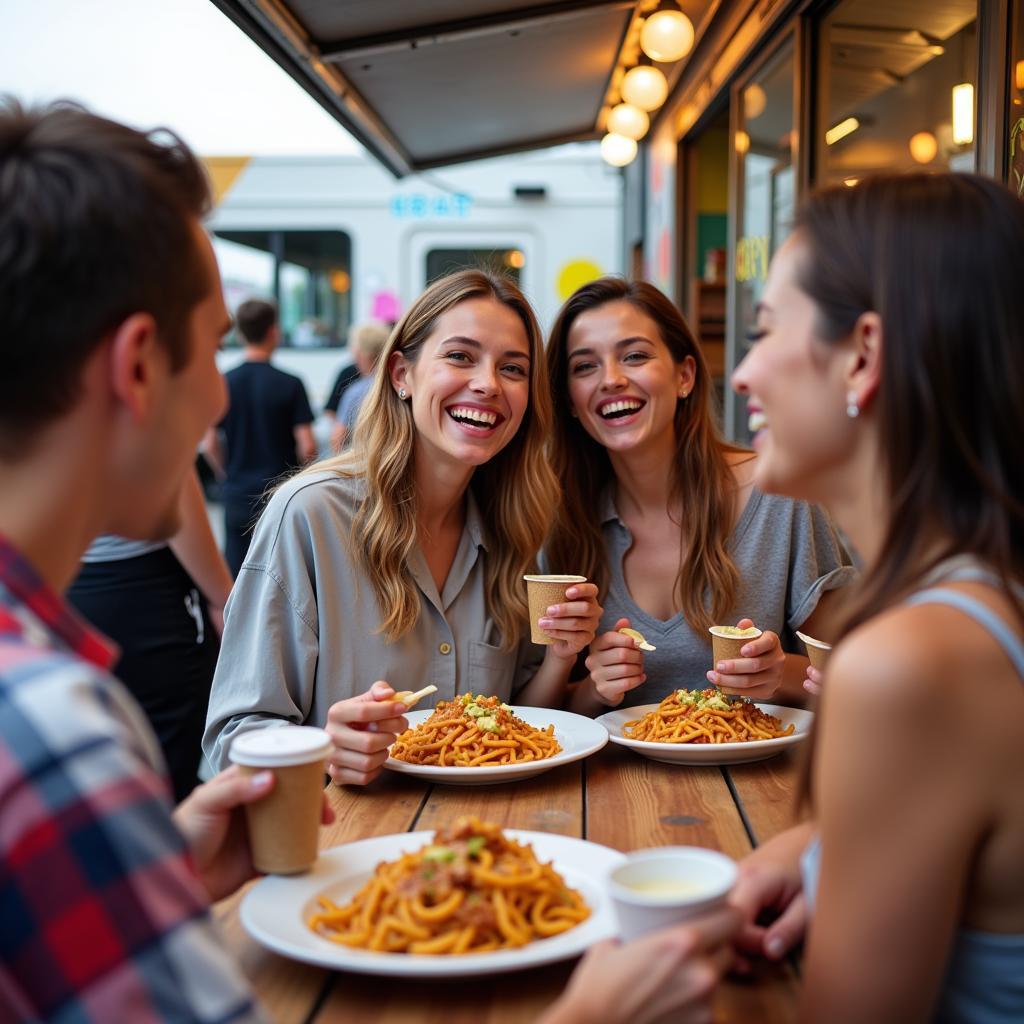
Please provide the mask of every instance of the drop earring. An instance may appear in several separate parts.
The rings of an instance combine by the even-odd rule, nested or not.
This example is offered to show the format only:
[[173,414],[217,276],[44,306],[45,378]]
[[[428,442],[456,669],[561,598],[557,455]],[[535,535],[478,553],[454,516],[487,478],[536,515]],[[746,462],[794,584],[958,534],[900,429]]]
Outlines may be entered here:
[[846,399],[847,403],[846,408],[846,413],[849,418],[854,419],[859,416],[860,410],[857,400],[856,392],[851,389],[847,394]]

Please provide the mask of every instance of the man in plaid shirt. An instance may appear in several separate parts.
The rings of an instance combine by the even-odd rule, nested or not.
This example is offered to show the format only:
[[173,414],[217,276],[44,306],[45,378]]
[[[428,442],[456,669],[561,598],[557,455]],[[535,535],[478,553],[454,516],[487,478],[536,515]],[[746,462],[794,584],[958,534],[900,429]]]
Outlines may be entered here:
[[253,874],[243,828],[232,827],[241,804],[263,796],[274,783],[269,772],[250,781],[230,770],[199,789],[174,812],[159,746],[138,706],[108,671],[116,651],[78,619],[61,598],[90,539],[101,531],[134,538],[168,538],[177,527],[177,496],[204,430],[224,412],[225,390],[213,358],[229,322],[212,248],[199,223],[209,201],[204,172],[187,148],[172,135],[145,135],[68,106],[30,113],[9,102],[0,110],[0,659],[0,1021],[234,1021],[260,1019],[245,978],[225,954],[209,915],[209,901],[230,893]]

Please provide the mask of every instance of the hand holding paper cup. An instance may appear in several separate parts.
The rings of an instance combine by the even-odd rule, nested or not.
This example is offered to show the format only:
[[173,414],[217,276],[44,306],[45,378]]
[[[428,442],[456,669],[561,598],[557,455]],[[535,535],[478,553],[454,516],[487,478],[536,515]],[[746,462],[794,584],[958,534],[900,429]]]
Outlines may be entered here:
[[713,655],[713,668],[717,668],[718,662],[742,657],[741,652],[742,647],[751,640],[761,636],[762,630],[755,627],[740,628],[735,626],[721,625],[711,626],[709,631],[712,637]]
[[545,632],[538,624],[539,619],[547,616],[547,610],[549,606],[566,602],[566,590],[574,585],[587,582],[586,577],[574,575],[533,575],[523,576],[527,584],[532,643],[546,645],[554,644],[557,640]]
[[626,860],[609,873],[608,886],[619,925],[620,936],[626,940],[693,918],[724,904],[738,874],[737,865],[728,857],[715,851],[694,847],[662,847],[636,851],[628,855]]
[[812,666],[819,671],[824,670],[833,646],[797,631],[796,635],[805,645],[808,657]]
[[317,859],[326,763],[332,749],[331,737],[322,729],[303,726],[286,725],[268,727],[240,734],[231,745],[229,758],[249,775],[271,768],[275,776],[275,785],[267,796],[245,807],[253,864],[258,871],[277,874],[294,874],[308,869]]

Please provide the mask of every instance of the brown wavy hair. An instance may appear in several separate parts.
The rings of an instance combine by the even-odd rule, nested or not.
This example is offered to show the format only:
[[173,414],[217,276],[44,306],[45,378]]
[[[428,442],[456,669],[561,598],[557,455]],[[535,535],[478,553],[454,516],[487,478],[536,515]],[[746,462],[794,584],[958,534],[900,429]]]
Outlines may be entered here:
[[310,466],[304,473],[331,471],[341,476],[365,478],[366,496],[355,517],[349,542],[351,555],[369,579],[383,616],[380,631],[395,642],[416,624],[421,610],[419,593],[405,567],[417,540],[414,468],[416,431],[409,403],[398,399],[387,374],[390,355],[398,351],[413,365],[441,316],[459,303],[474,298],[492,298],[512,310],[523,324],[530,352],[530,400],[516,436],[492,459],[475,470],[470,486],[481,513],[487,545],[485,591],[488,613],[495,622],[504,650],[513,649],[525,631],[529,617],[522,575],[534,569],[557,499],[557,484],[544,449],[551,429],[551,407],[542,337],[533,309],[514,282],[499,274],[476,269],[457,272],[432,283],[395,326],[379,359],[373,383],[361,406],[350,450]]
[[695,385],[687,398],[678,400],[674,420],[676,452],[670,468],[672,505],[682,508],[683,543],[673,599],[693,629],[701,636],[733,608],[740,576],[726,544],[734,521],[736,485],[726,454],[747,450],[725,443],[715,422],[714,395],[706,360],[684,318],[671,301],[651,283],[608,276],[580,287],[564,304],[553,326],[546,355],[556,414],[551,448],[553,468],[564,489],[546,549],[552,572],[571,572],[585,575],[605,593],[610,578],[600,519],[600,497],[613,482],[614,473],[606,449],[592,438],[569,410],[568,336],[578,315],[615,301],[628,302],[654,321],[676,365],[691,357],[696,365]]

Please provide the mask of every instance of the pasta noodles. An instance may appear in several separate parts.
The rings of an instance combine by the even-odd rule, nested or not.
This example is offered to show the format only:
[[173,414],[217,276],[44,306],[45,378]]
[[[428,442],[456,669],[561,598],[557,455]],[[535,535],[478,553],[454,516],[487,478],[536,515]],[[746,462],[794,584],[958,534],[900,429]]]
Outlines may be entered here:
[[412,764],[445,767],[486,767],[524,763],[549,758],[562,750],[554,735],[554,726],[542,730],[535,728],[513,714],[512,709],[497,698],[465,694],[455,700],[439,702],[431,716],[421,724],[400,734],[391,749],[391,757]]
[[780,719],[766,713],[747,698],[738,698],[731,701],[716,688],[708,688],[701,691],[679,690],[668,695],[657,708],[640,718],[625,723],[622,734],[627,738],[649,742],[706,744],[744,742],[779,738],[794,733],[794,725],[783,728]]
[[346,946],[382,952],[418,954],[466,954],[521,947],[530,942],[564,932],[588,918],[591,912],[578,892],[569,888],[551,865],[539,863],[530,845],[523,845],[505,837],[498,826],[480,822],[476,817],[462,817],[446,829],[438,830],[433,843],[393,861],[379,864],[374,874],[350,902],[341,907],[326,897],[318,898],[322,909],[309,917],[308,926],[326,939]]

